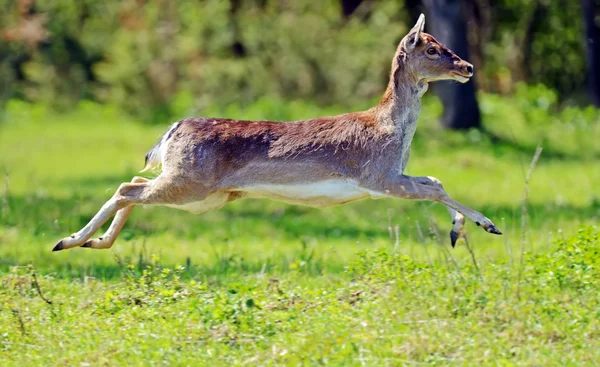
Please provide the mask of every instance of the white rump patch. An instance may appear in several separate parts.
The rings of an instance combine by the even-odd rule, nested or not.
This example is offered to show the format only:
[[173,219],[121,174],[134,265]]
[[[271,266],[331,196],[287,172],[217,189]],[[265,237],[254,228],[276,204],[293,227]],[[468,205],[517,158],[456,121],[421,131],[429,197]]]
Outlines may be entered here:
[[175,122],[164,135],[161,142],[160,151],[160,155],[161,163],[165,161],[166,152],[168,148],[168,144],[170,141],[173,130],[177,129],[181,122]]
[[179,126],[180,122],[176,122],[171,125],[168,131],[164,134],[158,144],[155,145],[148,153],[146,161],[146,165],[140,172],[140,173],[156,168],[161,165],[165,158],[167,147],[167,142],[170,141],[172,131]]
[[184,210],[196,214],[202,213],[207,211],[214,210],[218,209],[222,207],[228,202],[230,194],[229,192],[219,192],[208,196],[204,200],[178,205],[180,204],[166,204],[165,206],[177,209]]

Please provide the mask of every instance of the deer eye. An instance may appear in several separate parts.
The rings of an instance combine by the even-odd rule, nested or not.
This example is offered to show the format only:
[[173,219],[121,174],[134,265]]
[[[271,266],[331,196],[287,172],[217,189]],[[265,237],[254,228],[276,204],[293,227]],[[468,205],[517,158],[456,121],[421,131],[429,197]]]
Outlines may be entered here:
[[429,55],[433,55],[437,54],[437,50],[436,49],[432,47],[433,48],[429,48],[427,51],[427,52]]

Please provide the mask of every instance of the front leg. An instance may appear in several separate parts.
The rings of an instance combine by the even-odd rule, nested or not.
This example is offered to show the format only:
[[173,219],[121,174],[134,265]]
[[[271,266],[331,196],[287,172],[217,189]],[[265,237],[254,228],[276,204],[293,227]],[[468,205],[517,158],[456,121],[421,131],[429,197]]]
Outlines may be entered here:
[[453,219],[453,228],[450,234],[451,242],[453,247],[461,234],[465,216],[490,233],[497,234],[502,234],[495,226],[492,221],[480,213],[450,198],[443,188],[441,182],[437,179],[433,177],[414,177],[403,175],[393,174],[377,183],[369,185],[374,191],[381,192],[390,196],[414,200],[428,200],[441,202],[447,207]]

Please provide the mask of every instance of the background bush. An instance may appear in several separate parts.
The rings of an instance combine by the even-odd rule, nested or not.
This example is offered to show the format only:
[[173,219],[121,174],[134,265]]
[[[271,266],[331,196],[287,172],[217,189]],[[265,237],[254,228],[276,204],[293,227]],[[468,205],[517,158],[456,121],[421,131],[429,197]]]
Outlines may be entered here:
[[[0,104],[11,97],[46,103],[58,109],[67,109],[82,98],[114,103],[145,120],[160,120],[173,114],[192,113],[211,104],[226,105],[235,102],[243,104],[263,96],[285,99],[310,99],[322,104],[354,105],[366,100],[376,100],[385,87],[391,58],[397,44],[413,21],[403,1],[365,1],[349,16],[345,16],[338,1],[235,1],[207,0],[185,1],[137,0],[116,1],[72,0],[0,0]],[[513,91],[516,81],[540,82],[555,91],[561,102],[577,96],[583,90],[586,69],[580,4],[563,0],[548,2],[537,0],[519,1],[503,0],[492,4],[482,1],[466,2],[472,5],[469,26],[472,59],[478,69],[478,84],[483,90],[506,93]]]

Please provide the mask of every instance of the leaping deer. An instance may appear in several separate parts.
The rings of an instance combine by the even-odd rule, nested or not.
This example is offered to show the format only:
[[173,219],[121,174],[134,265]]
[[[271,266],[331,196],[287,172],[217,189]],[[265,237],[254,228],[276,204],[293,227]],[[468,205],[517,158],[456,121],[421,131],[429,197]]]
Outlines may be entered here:
[[[402,174],[407,163],[420,109],[422,95],[426,92],[429,82],[440,80],[455,80],[465,84],[473,74],[473,67],[423,31],[425,19],[422,13],[416,24],[401,41],[394,56],[388,86],[378,105],[366,111],[286,123],[266,121],[243,121],[215,118],[189,118],[173,124],[163,137],[146,155],[146,166],[142,172],[162,165],[162,172],[153,180],[135,176],[130,183],[123,183],[85,227],[78,232],[59,241],[52,251],[80,247],[103,249],[111,247],[135,205],[163,205],[198,213],[221,208],[228,202],[243,198],[270,198],[288,203],[318,207],[338,205],[370,197],[375,198],[391,197],[440,202],[448,208],[452,219],[451,243],[453,247],[463,230],[465,216],[490,233],[501,234],[490,219],[450,198],[435,177],[413,177]],[[117,214],[106,233],[96,239],[89,239],[108,219]]]

